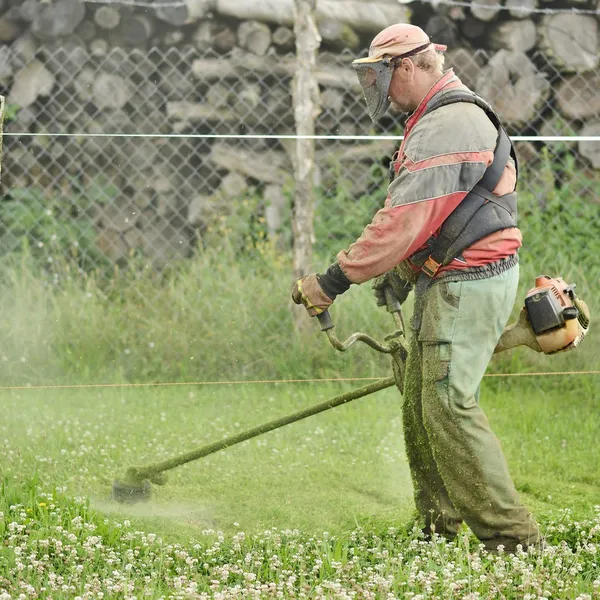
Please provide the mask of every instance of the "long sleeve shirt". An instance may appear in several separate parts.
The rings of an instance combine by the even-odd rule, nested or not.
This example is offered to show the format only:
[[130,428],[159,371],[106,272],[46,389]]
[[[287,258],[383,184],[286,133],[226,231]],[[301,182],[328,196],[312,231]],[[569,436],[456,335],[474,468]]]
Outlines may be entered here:
[[[445,220],[480,179],[493,160],[498,131],[482,109],[474,104],[462,102],[445,105],[423,116],[427,103],[436,95],[457,88],[467,89],[450,69],[439,79],[407,121],[403,140],[394,162],[395,177],[389,186],[384,207],[378,211],[359,239],[337,255],[338,264],[350,282],[361,283],[387,272],[422,248],[432,235],[436,235]],[[490,235],[475,243],[459,257],[438,271],[438,276],[446,271],[485,265],[515,254],[523,242],[519,228],[509,228]],[[514,191],[516,183],[515,163],[510,158],[494,193],[497,197]]]

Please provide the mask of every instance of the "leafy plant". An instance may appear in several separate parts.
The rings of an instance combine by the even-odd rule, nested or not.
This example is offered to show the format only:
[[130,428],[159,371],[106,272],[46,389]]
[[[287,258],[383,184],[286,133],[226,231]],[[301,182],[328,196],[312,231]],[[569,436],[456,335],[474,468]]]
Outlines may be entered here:
[[79,194],[72,196],[53,194],[49,196],[37,188],[13,188],[9,195],[0,205],[0,254],[6,254],[23,251],[26,246],[37,265],[51,271],[58,265],[66,261],[85,271],[108,265],[107,259],[95,244],[96,234],[90,214],[88,210],[97,199],[86,194]]
[[7,123],[15,120],[19,111],[22,108],[18,104],[12,103],[8,103],[4,105],[4,122]]

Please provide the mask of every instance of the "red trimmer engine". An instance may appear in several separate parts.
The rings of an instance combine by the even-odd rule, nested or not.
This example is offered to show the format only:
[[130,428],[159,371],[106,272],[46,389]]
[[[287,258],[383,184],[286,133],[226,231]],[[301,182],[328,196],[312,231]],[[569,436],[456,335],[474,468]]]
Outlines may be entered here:
[[588,306],[574,293],[575,284],[568,285],[562,278],[553,278],[544,275],[536,278],[535,287],[528,292],[525,301],[525,307],[530,324],[540,348],[546,354],[551,354],[575,348],[581,343],[588,331],[590,322]]

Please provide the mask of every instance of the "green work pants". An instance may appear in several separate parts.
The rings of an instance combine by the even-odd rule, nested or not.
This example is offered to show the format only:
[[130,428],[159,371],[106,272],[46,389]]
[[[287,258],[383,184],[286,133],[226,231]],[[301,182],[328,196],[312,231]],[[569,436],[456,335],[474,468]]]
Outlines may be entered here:
[[426,530],[453,537],[464,520],[481,542],[491,550],[502,544],[510,552],[520,543],[524,546],[536,543],[539,537],[538,527],[533,517],[521,503],[513,483],[499,442],[478,402],[480,384],[498,341],[509,318],[515,299],[520,269],[517,265],[502,273],[485,279],[469,281],[441,281],[430,286],[419,300],[423,308],[420,327],[411,331],[410,349],[406,366],[403,415],[406,447],[415,491],[415,500],[418,511],[425,520]]

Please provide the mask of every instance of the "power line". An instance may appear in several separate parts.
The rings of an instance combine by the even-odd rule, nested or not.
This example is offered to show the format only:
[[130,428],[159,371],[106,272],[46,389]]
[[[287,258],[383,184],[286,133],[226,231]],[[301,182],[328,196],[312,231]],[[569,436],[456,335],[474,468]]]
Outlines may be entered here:
[[[434,10],[439,5],[453,6],[469,8],[479,8],[493,10],[509,10],[525,14],[567,14],[600,15],[600,9],[586,9],[570,8],[562,9],[533,7],[529,8],[516,6],[505,6],[501,4],[490,5],[481,3],[457,0],[417,0],[414,2],[401,1],[402,4],[410,4],[419,2],[433,5]],[[83,0],[87,3],[96,4],[126,6],[144,8],[178,8],[186,6],[186,2],[182,0],[159,0],[155,2],[148,0]]]
[[84,0],[85,3],[94,4],[112,5],[145,8],[174,8],[185,7],[186,3],[181,0],[163,1],[151,2],[153,1],[138,0]]
[[[209,139],[233,139],[237,140],[248,139],[263,139],[267,140],[292,139],[330,140],[345,141],[365,141],[402,140],[405,136],[381,135],[366,135],[362,136],[342,135],[306,135],[284,134],[165,134],[139,133],[87,133],[83,132],[77,133],[61,132],[57,133],[43,132],[4,132],[4,137],[78,137],[101,138],[111,137],[124,138],[172,138]],[[600,142],[600,136],[539,136],[510,136],[511,141],[520,142],[528,141],[533,142],[579,142],[583,141]]]
[[505,6],[501,4],[489,5],[476,2],[471,2],[459,0],[418,0],[421,2],[431,4],[434,9],[439,5],[453,6],[471,8],[479,8],[493,10],[508,10],[525,14],[567,14],[600,15],[600,9],[586,9],[570,8],[564,9],[542,8],[533,7],[529,8],[517,6]]
[[[326,378],[292,379],[281,379],[214,381],[170,382],[126,383],[114,383],[47,385],[0,386],[0,391],[29,390],[66,389],[122,388],[131,387],[160,387],[185,386],[245,385],[254,384],[280,384],[303,383],[347,382],[377,381],[381,378],[373,377],[356,378]],[[536,372],[502,373],[495,373],[485,374],[484,377],[496,378],[515,377],[560,376],[567,376],[600,375],[600,370],[578,371]]]

